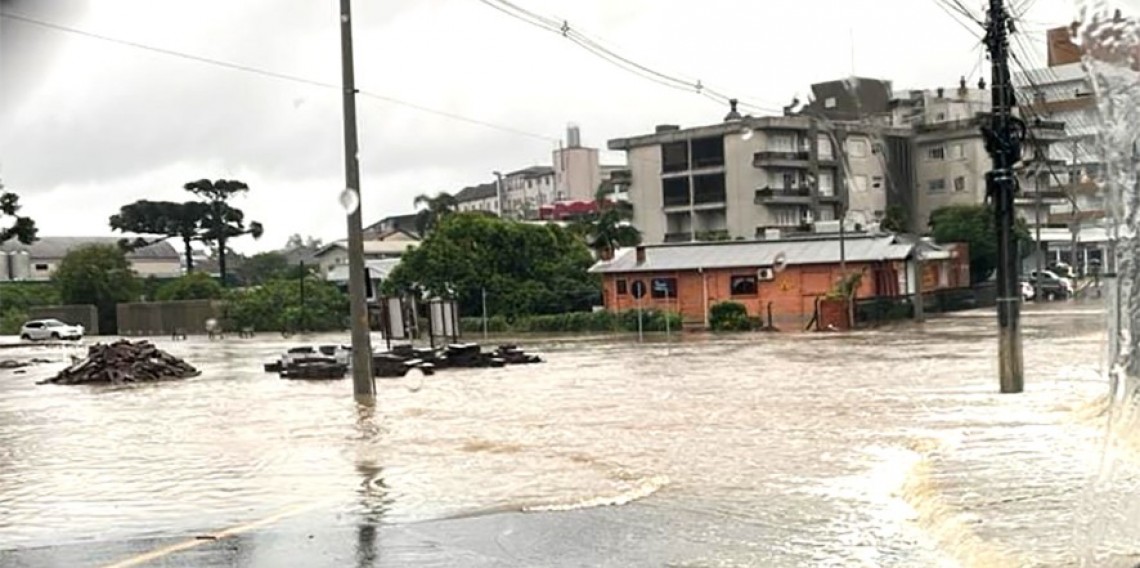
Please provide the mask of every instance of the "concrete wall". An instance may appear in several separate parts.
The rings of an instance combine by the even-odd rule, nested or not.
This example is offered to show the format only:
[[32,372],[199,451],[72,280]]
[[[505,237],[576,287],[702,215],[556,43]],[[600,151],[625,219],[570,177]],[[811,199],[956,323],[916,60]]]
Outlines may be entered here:
[[553,151],[553,165],[555,172],[554,188],[562,193],[562,200],[593,200],[601,182],[601,173],[598,150],[594,148],[577,147]]
[[628,153],[628,160],[631,169],[632,181],[629,194],[634,207],[634,216],[633,223],[642,233],[643,243],[659,243],[664,242],[666,220],[663,211],[663,205],[660,146],[654,145],[633,148]]
[[190,300],[184,301],[128,303],[117,305],[117,318],[120,335],[134,336],[141,335],[161,335],[170,334],[178,330],[191,334],[206,333],[205,321],[212,318],[221,320],[224,312],[222,302],[209,300]]
[[58,306],[45,306],[29,307],[28,312],[28,319],[43,319],[54,318],[69,324],[78,324],[83,326],[86,335],[99,335],[99,320],[97,310],[94,305],[60,305]]
[[[985,174],[992,166],[980,134],[969,131],[964,134],[917,139],[915,148],[916,188],[916,220],[924,230],[928,227],[930,213],[939,208],[952,205],[971,205],[983,203],[985,194]],[[945,187],[941,192],[930,192],[930,181],[942,179]],[[929,154],[931,150],[942,146],[945,157],[941,160],[931,159]],[[955,181],[958,177],[964,180],[963,190],[955,190]]]

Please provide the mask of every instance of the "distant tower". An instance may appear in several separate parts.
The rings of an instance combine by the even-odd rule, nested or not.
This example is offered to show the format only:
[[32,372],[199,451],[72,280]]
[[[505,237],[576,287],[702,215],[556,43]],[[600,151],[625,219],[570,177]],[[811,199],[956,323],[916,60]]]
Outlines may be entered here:
[[570,148],[577,148],[581,146],[579,127],[576,124],[570,123],[567,128],[567,146]]

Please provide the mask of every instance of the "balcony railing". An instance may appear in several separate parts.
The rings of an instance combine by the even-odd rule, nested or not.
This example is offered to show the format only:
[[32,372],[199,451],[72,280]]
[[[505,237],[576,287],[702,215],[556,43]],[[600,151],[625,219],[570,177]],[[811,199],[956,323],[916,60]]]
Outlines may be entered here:
[[794,203],[806,203],[811,201],[811,190],[808,188],[784,188],[764,187],[756,190],[755,197],[755,203],[771,203],[775,202]]
[[754,153],[754,166],[759,167],[773,163],[806,162],[810,159],[810,152],[804,150],[799,151],[762,151]]

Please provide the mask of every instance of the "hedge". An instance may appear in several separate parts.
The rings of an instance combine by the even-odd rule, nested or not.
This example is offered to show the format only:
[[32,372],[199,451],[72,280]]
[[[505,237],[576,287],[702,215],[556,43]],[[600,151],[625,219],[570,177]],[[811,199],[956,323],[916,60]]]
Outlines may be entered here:
[[[616,314],[607,311],[591,312],[573,312],[549,315],[521,316],[511,321],[501,316],[495,316],[487,319],[487,331],[495,333],[580,333],[595,332],[599,333],[634,332],[638,331],[638,313],[634,310]],[[644,310],[642,314],[642,330],[649,332],[666,332],[666,312],[655,310]],[[481,333],[483,329],[483,319],[470,317],[461,319],[461,328],[465,333]],[[678,313],[668,312],[668,328],[675,330],[681,330],[681,318]]]

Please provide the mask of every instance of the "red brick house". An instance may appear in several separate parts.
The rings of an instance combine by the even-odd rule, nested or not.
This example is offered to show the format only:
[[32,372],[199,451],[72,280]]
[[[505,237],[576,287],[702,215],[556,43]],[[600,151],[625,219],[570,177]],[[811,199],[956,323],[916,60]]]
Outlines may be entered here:
[[[604,303],[608,311],[619,312],[642,307],[680,312],[687,327],[707,327],[709,307],[724,300],[743,304],[751,316],[766,318],[770,304],[775,327],[789,331],[803,329],[813,316],[817,298],[827,295],[841,275],[841,244],[835,235],[782,240],[711,242],[647,245],[618,251],[612,259],[597,262],[589,271],[603,276]],[[936,245],[898,235],[848,235],[843,242],[842,258],[848,272],[862,272],[863,276],[855,299],[905,296],[915,294],[919,253],[923,261],[922,291],[969,287],[969,266],[966,245]],[[637,291],[645,291],[640,300],[635,297]]]

